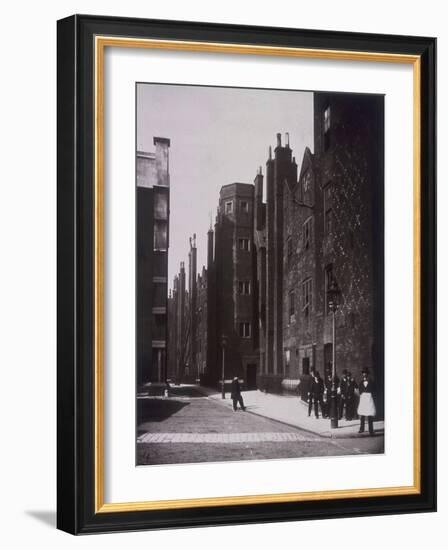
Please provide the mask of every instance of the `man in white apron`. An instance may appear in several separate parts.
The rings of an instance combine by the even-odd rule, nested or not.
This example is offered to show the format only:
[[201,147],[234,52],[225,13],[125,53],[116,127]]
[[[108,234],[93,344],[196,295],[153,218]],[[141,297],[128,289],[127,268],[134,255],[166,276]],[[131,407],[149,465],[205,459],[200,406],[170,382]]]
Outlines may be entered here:
[[369,372],[366,367],[362,372],[362,379],[359,385],[359,390],[360,398],[357,412],[360,418],[360,426],[359,433],[363,433],[365,428],[365,419],[368,418],[368,427],[370,436],[374,434],[373,423],[373,419],[376,414],[376,409],[373,395],[374,393],[374,384],[372,380],[369,376]]

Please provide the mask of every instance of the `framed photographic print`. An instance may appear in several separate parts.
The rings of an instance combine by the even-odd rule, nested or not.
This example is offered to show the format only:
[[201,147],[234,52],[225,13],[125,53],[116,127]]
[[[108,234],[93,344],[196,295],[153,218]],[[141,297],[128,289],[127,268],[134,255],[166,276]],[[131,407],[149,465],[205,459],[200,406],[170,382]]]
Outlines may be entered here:
[[58,527],[72,534],[431,511],[436,507],[435,104],[436,40],[428,38],[76,15],[58,22]]

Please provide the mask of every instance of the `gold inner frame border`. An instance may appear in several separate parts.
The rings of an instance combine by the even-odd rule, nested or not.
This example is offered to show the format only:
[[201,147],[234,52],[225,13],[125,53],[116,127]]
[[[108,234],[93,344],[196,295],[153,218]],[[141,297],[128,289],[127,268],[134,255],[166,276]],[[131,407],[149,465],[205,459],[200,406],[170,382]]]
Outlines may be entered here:
[[[298,48],[205,42],[127,38],[112,36],[96,36],[94,40],[95,82],[94,98],[95,158],[94,191],[95,200],[94,243],[95,256],[94,297],[95,306],[94,315],[94,409],[95,413],[94,428],[94,507],[95,513],[101,513],[160,510],[201,507],[308,501],[421,494],[421,388],[420,384],[421,366],[421,336],[420,332],[421,310],[421,61],[420,56],[390,53]],[[405,486],[253,495],[112,503],[104,503],[104,55],[106,47],[157,49],[197,52],[294,57],[320,59],[412,64],[413,68],[413,249],[414,253],[413,274],[413,427],[413,457],[414,461],[413,476],[413,485]]]

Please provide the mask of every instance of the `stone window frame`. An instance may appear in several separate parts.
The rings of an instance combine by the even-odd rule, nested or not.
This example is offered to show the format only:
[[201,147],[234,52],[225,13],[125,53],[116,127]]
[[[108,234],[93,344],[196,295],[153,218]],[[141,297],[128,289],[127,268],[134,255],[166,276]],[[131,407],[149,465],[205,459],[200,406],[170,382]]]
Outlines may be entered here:
[[307,167],[303,174],[300,182],[300,186],[299,190],[302,202],[306,203],[305,202],[306,195],[308,195],[311,203],[313,199],[313,175],[311,167]]
[[157,219],[154,223],[153,232],[154,233],[153,238],[153,250],[160,252],[166,252],[168,249],[168,225],[167,221]]
[[250,280],[241,280],[239,281],[238,282],[238,294],[241,295],[251,295],[251,284]]
[[331,105],[327,104],[323,112],[324,128],[324,133],[326,133],[330,130],[331,126]]
[[324,146],[323,148],[326,152],[330,147],[331,126],[331,105],[327,104],[323,111],[323,141]]
[[[245,213],[249,213],[249,202],[250,201],[242,199],[244,200],[240,200],[240,211]],[[243,206],[244,205],[246,206]]]
[[154,194],[154,219],[163,221],[168,220],[168,214],[169,210],[168,201],[169,198],[167,193],[162,191],[156,191]]
[[308,321],[311,315],[312,309],[313,309],[312,305],[313,301],[313,281],[312,277],[306,277],[302,282],[301,288],[302,292],[301,291],[302,299],[302,314],[304,318]]
[[304,222],[302,227],[303,245],[303,250],[308,250],[311,246],[313,241],[314,235],[314,215],[310,215]]
[[[240,250],[248,252],[250,252],[250,239],[247,237],[243,237],[238,239],[239,249]],[[243,244],[247,242],[247,247]]]
[[239,334],[240,338],[250,338],[251,336],[251,325],[250,321],[240,321],[239,324]]
[[296,304],[295,295],[295,291],[291,290],[288,294],[288,309],[289,323],[295,322]]
[[229,200],[231,201],[225,201],[225,214],[229,214],[233,213],[233,200]]

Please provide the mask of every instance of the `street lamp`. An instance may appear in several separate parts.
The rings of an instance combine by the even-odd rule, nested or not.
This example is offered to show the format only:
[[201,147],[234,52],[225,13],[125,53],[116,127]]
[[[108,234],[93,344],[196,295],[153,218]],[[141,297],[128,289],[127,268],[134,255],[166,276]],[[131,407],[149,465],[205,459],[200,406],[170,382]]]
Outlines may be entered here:
[[227,344],[227,337],[224,335],[222,335],[221,344],[222,342],[222,371],[221,375],[222,395],[222,399],[225,399],[225,348]]
[[338,428],[338,418],[339,416],[337,402],[336,371],[336,351],[335,328],[335,314],[338,307],[341,294],[340,290],[335,279],[333,278],[327,290],[327,301],[329,310],[332,312],[332,382],[330,396],[330,410],[331,428]]

